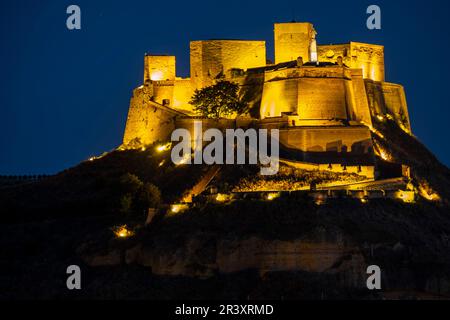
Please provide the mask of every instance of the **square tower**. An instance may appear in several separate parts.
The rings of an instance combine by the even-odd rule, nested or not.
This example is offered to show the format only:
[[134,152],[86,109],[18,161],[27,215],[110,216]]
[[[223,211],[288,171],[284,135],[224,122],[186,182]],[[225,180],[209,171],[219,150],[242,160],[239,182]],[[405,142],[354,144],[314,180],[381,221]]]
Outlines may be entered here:
[[290,23],[274,23],[275,61],[276,64],[295,60],[300,56],[302,57],[304,62],[310,61],[312,44],[315,44],[315,31],[313,26],[311,23],[303,22],[294,22]]
[[144,83],[150,80],[154,81],[169,80],[175,80],[176,74],[176,70],[175,63],[176,65],[176,60],[175,56],[159,55],[148,55],[146,54],[144,58]]
[[225,76],[230,69],[240,69],[245,70],[249,68],[261,67],[266,65],[265,41],[251,40],[204,40],[200,41],[190,41],[190,66],[191,80],[195,89],[201,88],[213,84],[215,80]]

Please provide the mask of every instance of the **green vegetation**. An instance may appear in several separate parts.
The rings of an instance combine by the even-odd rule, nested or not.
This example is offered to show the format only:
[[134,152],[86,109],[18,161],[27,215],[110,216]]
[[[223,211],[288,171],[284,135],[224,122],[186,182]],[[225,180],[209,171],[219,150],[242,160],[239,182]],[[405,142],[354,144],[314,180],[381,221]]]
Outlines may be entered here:
[[195,185],[207,170],[208,166],[199,165],[193,166],[185,165],[175,166],[170,159],[170,152],[155,152],[156,145],[147,146],[146,151],[134,150],[114,151],[100,158],[90,161],[85,161],[56,175],[40,181],[1,188],[0,197],[0,205],[7,214],[2,216],[3,222],[36,221],[56,218],[109,215],[122,212],[131,213],[135,212],[140,213],[147,207],[158,207],[160,203],[172,203],[181,197],[185,191]]
[[120,201],[120,211],[123,213],[129,213],[132,211],[138,212],[142,212],[149,208],[157,208],[161,203],[161,193],[158,187],[151,183],[144,183],[135,175],[127,173],[120,178],[120,182],[122,189],[123,194]]
[[222,117],[229,117],[236,114],[241,114],[247,105],[241,101],[238,94],[239,86],[234,83],[226,81],[220,81],[215,84],[204,88],[200,90],[197,89],[189,103],[194,106],[194,111],[206,118],[218,119]]
[[120,212],[126,214],[130,213],[132,206],[133,198],[131,194],[126,194],[122,196],[120,200]]
[[[375,264],[382,266],[389,281],[382,285],[385,290],[408,290],[415,297],[421,297],[415,293],[425,291],[448,295],[450,267],[450,223],[448,201],[449,197],[450,171],[413,137],[408,135],[390,121],[379,123],[379,130],[386,139],[376,138],[392,156],[410,165],[413,177],[418,183],[424,178],[433,190],[443,197],[442,203],[419,200],[414,205],[387,199],[371,199],[366,203],[346,198],[330,199],[320,206],[302,193],[283,194],[272,201],[254,200],[250,197],[224,204],[198,203],[190,209],[169,217],[160,215],[148,226],[144,227],[143,209],[173,203],[206,173],[210,166],[196,165],[174,166],[170,160],[170,152],[155,152],[155,146],[147,146],[146,151],[138,150],[115,151],[95,160],[82,162],[77,166],[40,181],[1,186],[0,205],[2,209],[2,232],[0,236],[2,266],[7,272],[0,282],[0,298],[8,299],[63,298],[157,299],[216,298],[242,299],[273,298],[362,298],[370,293],[351,287],[340,288],[335,285],[348,276],[345,267],[359,261],[352,257],[362,257],[364,265]],[[230,274],[212,274],[211,278],[203,280],[179,276],[156,276],[147,265],[118,263],[112,266],[87,266],[82,254],[92,254],[108,262],[110,257],[125,258],[125,250],[141,246],[153,254],[190,258],[197,269],[214,267],[217,252],[224,243],[239,243],[252,237],[272,241],[287,241],[296,240],[343,244],[354,249],[332,272],[272,272],[261,277],[257,269]],[[258,177],[258,166],[225,166],[212,183],[220,190],[230,191],[246,184],[253,189],[253,183],[286,183],[288,188],[333,180],[357,179],[351,175],[302,171],[283,166],[278,177]],[[74,263],[82,266],[87,281],[79,292],[68,292],[63,279],[53,275],[64,274],[67,266]],[[126,225],[135,233],[132,237],[116,238],[111,228]]]
[[314,171],[299,169],[280,164],[278,175],[267,176],[255,175],[246,177],[239,180],[232,189],[233,192],[269,191],[276,191],[280,190],[285,191],[292,191],[308,189],[313,185],[318,186],[322,184],[333,183],[353,183],[366,180],[366,178],[357,174],[343,173],[339,173],[324,171]]
[[161,202],[161,193],[158,187],[150,183],[145,183],[141,189],[139,190],[138,197],[137,202],[138,200],[138,206],[141,208],[157,208],[160,206]]

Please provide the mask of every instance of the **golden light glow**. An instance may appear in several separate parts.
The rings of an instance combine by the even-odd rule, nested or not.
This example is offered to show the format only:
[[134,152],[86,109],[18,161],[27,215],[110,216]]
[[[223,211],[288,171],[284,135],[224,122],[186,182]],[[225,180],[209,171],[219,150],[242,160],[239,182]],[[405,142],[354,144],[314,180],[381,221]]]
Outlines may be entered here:
[[411,135],[411,131],[401,122],[403,121],[396,121],[394,117],[390,114],[386,114],[386,118],[392,121],[395,121],[400,128],[401,129],[408,134]]
[[376,79],[376,71],[374,66],[372,66],[371,69],[370,73],[371,79]]
[[414,203],[415,201],[415,193],[412,191],[407,191],[399,190],[396,194],[396,198],[406,203]]
[[170,150],[172,144],[171,143],[171,142],[168,143],[159,145],[156,147],[156,151],[161,153],[162,152]]
[[188,205],[186,204],[172,204],[170,207],[169,215],[173,215],[178,214],[188,209]]
[[368,199],[366,198],[362,198],[360,199],[361,203],[365,204],[368,203]]
[[219,194],[221,193],[217,194],[216,199],[216,201],[221,202],[227,201],[229,197],[227,196],[229,195],[223,194]]
[[377,119],[382,122],[386,119],[385,118],[383,115],[377,115]]
[[410,135],[411,135],[411,131],[401,122],[398,122],[399,127],[406,133]]
[[276,193],[269,193],[266,195],[266,199],[270,201],[271,201],[279,197],[280,195],[281,194],[274,192]]
[[432,188],[426,183],[421,183],[418,187],[419,194],[424,198],[429,201],[440,201],[441,198],[440,198],[439,194],[438,194],[432,190]]
[[163,72],[159,70],[155,70],[157,71],[153,71],[150,75],[150,79],[153,81],[158,81],[163,80]]
[[326,197],[324,195],[320,194],[316,196],[314,200],[314,203],[319,206],[320,205],[322,205],[326,203]]
[[323,199],[316,199],[315,202],[315,204],[319,206],[320,205],[321,205],[325,204],[325,200]]
[[379,138],[383,139],[385,138],[383,134],[376,129],[372,127],[369,127],[371,132],[378,136]]
[[284,82],[273,82],[269,84],[271,90],[264,90],[262,98],[260,112],[261,118],[279,116],[283,110],[283,106],[287,106],[292,105],[296,102],[292,101],[287,101],[287,96],[283,93],[286,91]]
[[165,160],[162,160],[158,165],[160,168],[165,162]]
[[436,193],[429,194],[425,192],[426,193],[421,193],[421,196],[425,198],[426,200],[431,201],[438,201],[440,200],[440,196]]
[[122,225],[124,226],[115,227],[113,231],[116,236],[116,237],[121,238],[126,238],[134,235],[134,232],[128,229],[126,225]]
[[190,154],[185,154],[181,160],[177,163],[175,164],[177,165],[181,165],[187,163],[191,156]]
[[380,156],[383,160],[388,161],[390,159],[386,152],[382,150],[380,152]]
[[393,161],[393,157],[380,143],[376,143],[376,148],[374,148],[375,153],[382,159],[386,161]]

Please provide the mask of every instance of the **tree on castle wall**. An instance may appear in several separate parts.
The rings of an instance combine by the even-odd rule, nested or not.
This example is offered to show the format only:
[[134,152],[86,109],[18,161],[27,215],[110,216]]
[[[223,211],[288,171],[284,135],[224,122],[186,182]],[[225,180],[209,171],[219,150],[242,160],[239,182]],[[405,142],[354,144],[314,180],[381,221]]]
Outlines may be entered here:
[[222,80],[213,85],[195,91],[191,99],[190,104],[194,106],[194,111],[202,116],[207,118],[218,119],[222,117],[229,117],[240,114],[245,110],[246,104],[240,100],[238,93],[239,87],[237,84],[227,81]]

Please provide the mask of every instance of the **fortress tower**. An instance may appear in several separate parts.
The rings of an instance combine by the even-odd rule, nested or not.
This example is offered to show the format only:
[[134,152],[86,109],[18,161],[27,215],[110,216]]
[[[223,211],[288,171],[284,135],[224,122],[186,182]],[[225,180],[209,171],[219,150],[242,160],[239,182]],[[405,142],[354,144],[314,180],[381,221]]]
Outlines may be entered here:
[[171,80],[175,80],[175,68],[176,60],[175,56],[151,55],[146,54],[144,58],[144,84],[151,80],[152,81]]
[[276,64],[295,60],[301,56],[304,62],[313,61],[317,61],[316,45],[315,41],[316,31],[311,23],[306,23],[293,22],[289,23],[275,23],[274,28],[275,59]]
[[232,69],[239,69],[244,71],[248,69],[266,65],[266,54],[265,41],[233,40],[206,40],[204,41],[191,41],[190,46],[190,61],[191,79],[193,87],[197,89],[213,84],[216,79],[224,78],[229,74]]
[[407,132],[411,132],[405,94],[402,85],[385,82],[384,46],[357,42],[334,45],[317,45],[315,29],[311,23],[292,22],[274,24],[275,54],[275,64],[266,64],[265,40],[203,40],[190,42],[190,78],[176,77],[175,56],[145,55],[144,60],[144,84],[134,90],[130,105],[123,142],[126,146],[135,147],[169,139],[172,131],[177,127],[191,128],[193,121],[199,119],[189,102],[195,90],[209,86],[222,79],[239,84],[241,97],[248,107],[248,114],[240,115],[236,120],[224,119],[214,122],[204,119],[204,129],[213,126],[223,129],[229,126],[249,124],[265,128],[280,128],[280,144],[291,150],[301,154],[305,162],[321,163],[328,167],[331,162],[346,166],[350,164],[372,168],[366,171],[367,176],[373,176],[373,150],[371,134],[373,120],[386,115],[393,119]]

